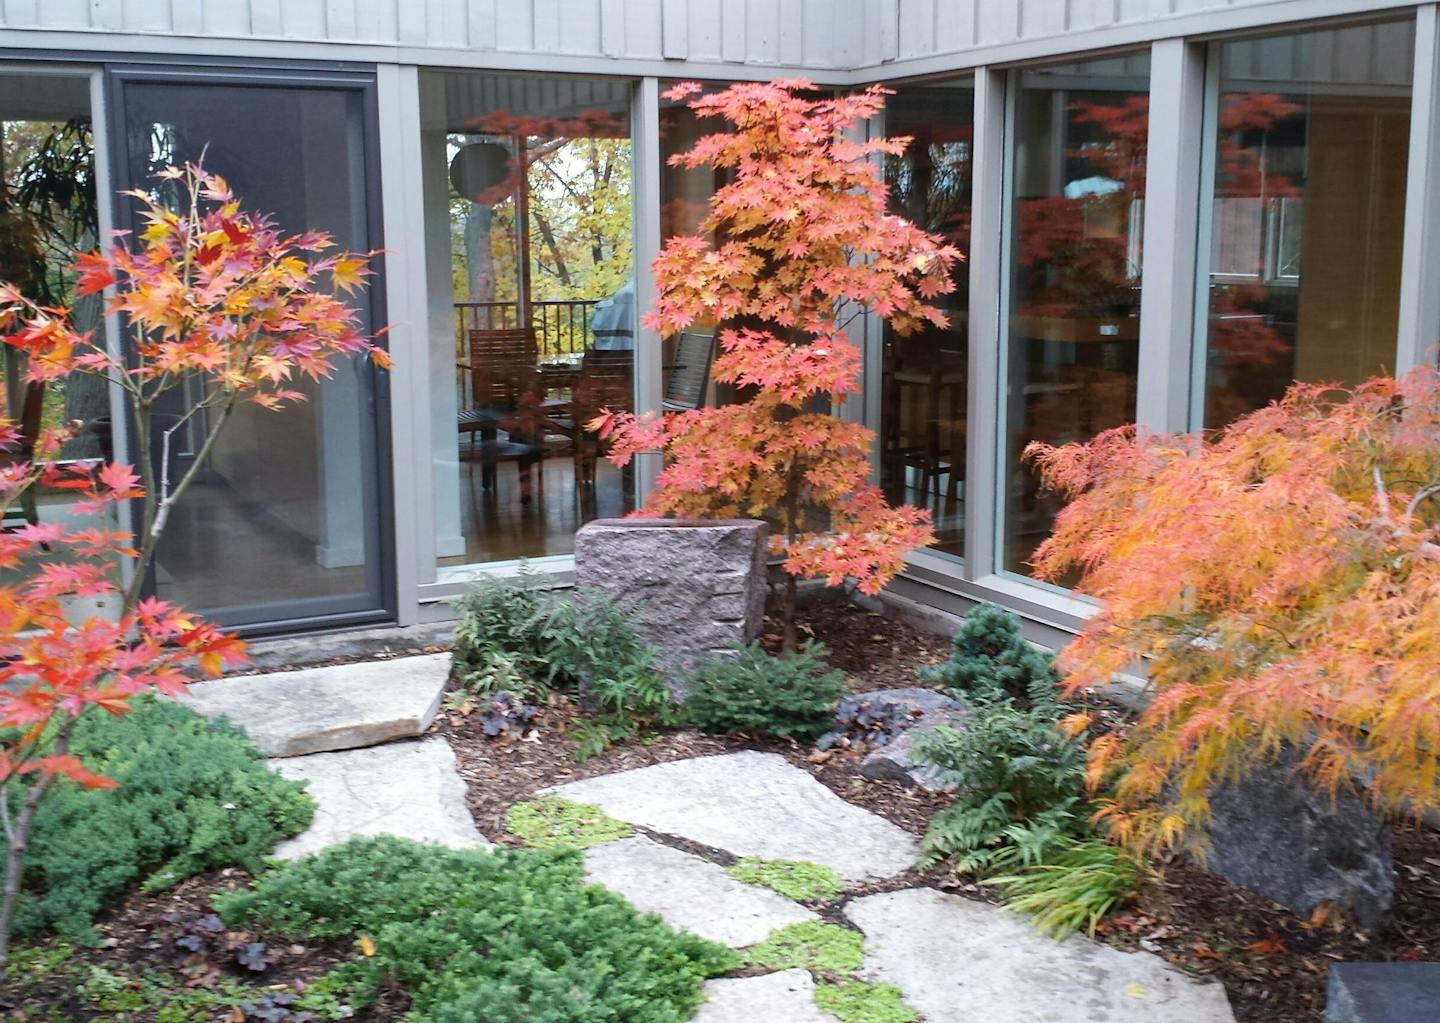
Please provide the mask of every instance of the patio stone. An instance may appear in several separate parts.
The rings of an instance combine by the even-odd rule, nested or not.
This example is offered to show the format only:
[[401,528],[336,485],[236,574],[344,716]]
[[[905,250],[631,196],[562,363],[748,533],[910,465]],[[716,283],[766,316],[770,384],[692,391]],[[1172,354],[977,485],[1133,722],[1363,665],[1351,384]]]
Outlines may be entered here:
[[307,831],[281,844],[274,855],[286,859],[293,859],[358,836],[390,835],[454,847],[489,845],[477,829],[465,802],[465,785],[456,771],[454,755],[445,738],[433,737],[421,740],[275,760],[269,764],[283,776],[309,782],[308,790],[317,803],[314,823]]
[[814,980],[804,969],[793,969],[757,977],[710,980],[704,986],[707,1000],[691,1023],[836,1023],[835,1017],[819,1009],[814,1003]]
[[422,735],[434,719],[451,669],[449,653],[388,659],[249,676],[234,676],[192,685],[189,706],[211,718],[223,715],[244,729],[263,754],[272,757],[289,757],[368,746]]
[[847,905],[844,912],[865,934],[867,976],[899,986],[906,1000],[931,1023],[1176,1023],[1234,1023],[1223,987],[1219,983],[1195,981],[1152,954],[1121,952],[1077,935],[1058,942],[1037,934],[1027,919],[1008,910],[927,889],[913,889],[858,898]]
[[768,526],[759,520],[603,519],[584,524],[575,535],[575,572],[577,588],[592,589],[637,612],[641,634],[656,648],[657,660],[673,690],[683,696],[684,676],[707,657],[732,655],[736,649],[758,638],[764,615]]
[[910,834],[876,815],[847,802],[777,754],[743,752],[675,761],[564,784],[549,790],[566,799],[597,805],[613,816],[660,833],[677,836],[736,855],[809,861],[829,867],[850,884],[891,877],[911,867],[919,855],[918,843]]
[[585,852],[586,878],[621,894],[642,911],[656,913],[673,926],[738,949],[764,940],[773,930],[794,923],[818,919],[815,914],[773,892],[736,881],[722,867],[685,852],[658,843],[641,835],[592,847]]

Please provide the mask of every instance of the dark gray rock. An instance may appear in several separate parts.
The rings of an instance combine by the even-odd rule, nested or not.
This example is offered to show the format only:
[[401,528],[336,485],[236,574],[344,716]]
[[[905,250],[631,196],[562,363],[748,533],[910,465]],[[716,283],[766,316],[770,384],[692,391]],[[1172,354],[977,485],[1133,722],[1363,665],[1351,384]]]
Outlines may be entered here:
[[733,655],[737,648],[758,638],[763,623],[769,527],[757,520],[601,519],[582,526],[575,536],[576,587],[595,590],[638,612],[644,637],[657,649],[657,659],[677,693],[681,692],[684,674],[709,657]]
[[926,711],[915,719],[912,727],[866,756],[860,765],[860,775],[871,780],[893,782],[908,788],[918,787],[931,792],[952,792],[956,786],[942,782],[931,768],[917,763],[913,757],[913,746],[918,737],[937,726],[962,727],[966,716],[965,711]]
[[1309,915],[1322,902],[1351,911],[1364,927],[1375,927],[1387,921],[1393,903],[1394,875],[1389,828],[1358,795],[1342,789],[1333,799],[1328,792],[1315,790],[1296,769],[1299,757],[1290,753],[1275,764],[1259,767],[1239,783],[1222,785],[1210,797],[1213,819],[1207,830],[1210,846],[1203,864],[1215,873],[1272,899],[1301,915]]
[[1337,963],[1330,967],[1325,1023],[1440,1023],[1440,963],[1376,963]]
[[838,746],[863,747],[870,750],[860,768],[861,775],[872,780],[893,782],[909,787],[918,786],[930,791],[948,790],[931,771],[913,762],[912,752],[915,736],[939,725],[955,726],[962,722],[966,712],[961,703],[937,691],[919,687],[901,689],[868,691],[845,698],[837,707],[835,729],[820,738],[817,747],[823,750]]

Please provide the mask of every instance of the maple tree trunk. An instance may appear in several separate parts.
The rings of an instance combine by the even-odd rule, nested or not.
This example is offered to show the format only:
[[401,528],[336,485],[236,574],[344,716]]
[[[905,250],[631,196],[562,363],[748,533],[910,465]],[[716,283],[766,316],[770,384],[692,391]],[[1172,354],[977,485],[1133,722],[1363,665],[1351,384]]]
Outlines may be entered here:
[[[188,469],[171,492],[168,488],[168,479],[161,484],[162,493],[157,492],[154,468],[149,452],[151,429],[147,410],[143,415],[137,412],[137,432],[143,446],[142,471],[146,494],[142,527],[143,540],[130,585],[126,591],[121,615],[129,614],[139,602],[147,573],[167,523],[170,511],[199,474],[234,408],[236,398],[232,396],[221,408],[207,435],[205,442]],[[183,424],[183,420],[167,431],[161,462],[161,471],[168,476],[169,446],[171,435]]]
[[[796,652],[797,646],[797,636],[795,618],[798,590],[797,576],[786,571],[786,580],[781,600],[782,622],[782,654],[788,656]],[[783,525],[785,529],[787,551],[794,542],[796,535],[799,510],[799,491],[800,475],[798,462],[792,462],[787,472]]]
[[[12,821],[9,806],[10,792],[8,784],[0,789],[0,819],[3,823],[7,855],[3,895],[0,899],[0,977],[6,973],[12,925],[20,893],[24,861],[34,817],[43,798],[57,775],[47,775],[34,783],[26,792],[17,818]],[[68,750],[68,727],[55,741],[54,755],[64,755]]]

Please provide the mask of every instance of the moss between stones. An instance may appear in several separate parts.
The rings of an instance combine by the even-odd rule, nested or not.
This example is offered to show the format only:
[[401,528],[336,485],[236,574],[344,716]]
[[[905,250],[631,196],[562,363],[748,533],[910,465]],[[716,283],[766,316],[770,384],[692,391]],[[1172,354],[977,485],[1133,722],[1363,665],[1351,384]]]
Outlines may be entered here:
[[844,883],[834,871],[825,866],[805,861],[785,860],[768,860],[756,857],[746,857],[728,869],[729,874],[740,882],[767,887],[788,898],[798,902],[820,902],[832,900],[844,890]]
[[630,837],[632,833],[630,825],[611,817],[598,807],[589,804],[575,803],[555,797],[543,797],[537,800],[516,804],[506,812],[506,826],[524,845],[539,849],[581,849]]
[[814,995],[816,1004],[845,1023],[913,1023],[920,1017],[903,1001],[901,991],[896,986],[888,984],[875,984],[856,981],[843,983],[822,980],[816,987]]
[[786,926],[775,931],[767,939],[747,950],[751,965],[774,971],[802,968],[823,974],[851,974],[863,965],[863,939],[859,933],[837,925],[815,921],[807,921]]

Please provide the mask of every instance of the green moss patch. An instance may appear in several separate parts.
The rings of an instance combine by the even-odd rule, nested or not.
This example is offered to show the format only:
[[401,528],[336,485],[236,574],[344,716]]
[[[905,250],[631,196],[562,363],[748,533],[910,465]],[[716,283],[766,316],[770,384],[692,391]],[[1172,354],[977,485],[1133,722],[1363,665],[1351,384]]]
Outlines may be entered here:
[[748,856],[729,868],[730,875],[740,882],[769,888],[786,897],[798,902],[820,902],[832,900],[844,890],[844,882],[831,868],[805,861],[783,860],[769,860]]
[[786,926],[776,931],[764,941],[747,950],[750,964],[773,971],[801,968],[824,974],[851,974],[863,964],[863,939],[859,933],[837,925],[815,921],[808,921]]
[[846,1023],[913,1023],[919,1019],[918,1014],[904,1002],[899,988],[889,984],[875,984],[856,981],[841,983],[823,981],[817,984],[814,995],[817,1006]]
[[531,849],[581,849],[630,837],[633,832],[630,825],[611,817],[597,806],[571,802],[555,797],[543,797],[533,801],[516,804],[506,812],[507,829]]

